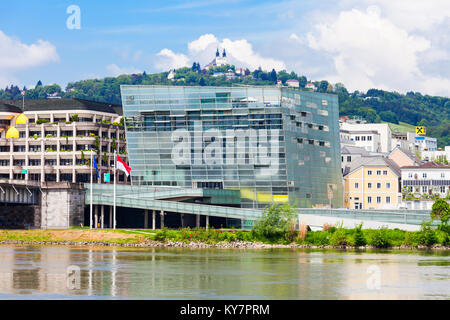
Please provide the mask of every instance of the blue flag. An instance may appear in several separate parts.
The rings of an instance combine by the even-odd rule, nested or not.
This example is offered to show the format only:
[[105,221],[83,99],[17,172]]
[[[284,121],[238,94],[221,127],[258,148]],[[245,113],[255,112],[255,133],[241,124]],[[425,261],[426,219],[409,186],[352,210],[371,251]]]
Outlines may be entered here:
[[97,178],[101,178],[100,177],[97,164],[95,157],[94,155],[93,160],[93,166],[96,170]]

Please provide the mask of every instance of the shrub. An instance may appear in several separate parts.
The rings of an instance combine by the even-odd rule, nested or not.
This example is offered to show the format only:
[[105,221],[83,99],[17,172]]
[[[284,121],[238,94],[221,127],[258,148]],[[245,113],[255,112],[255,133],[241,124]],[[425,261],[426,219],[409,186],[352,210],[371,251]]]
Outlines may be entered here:
[[36,121],[36,125],[37,124],[49,123],[51,121],[47,119],[39,119]]
[[161,230],[157,231],[157,232],[154,238],[157,241],[165,241],[167,239],[168,235],[168,229],[166,228],[162,228]]
[[361,224],[356,227],[355,226],[355,231],[353,237],[353,242],[354,246],[365,246],[367,242],[364,236],[362,229],[362,222]]
[[331,234],[329,243],[334,246],[338,246],[347,245],[349,241],[348,241],[346,233],[344,228],[340,227],[339,227]]
[[289,240],[291,233],[291,225],[293,222],[295,210],[287,203],[282,205],[278,205],[274,204],[264,209],[261,218],[257,220],[252,230],[252,234],[260,238],[261,237],[268,239],[269,241],[273,241],[282,238]]
[[386,228],[385,227],[375,230],[373,230],[369,235],[368,240],[368,244],[372,245],[378,248],[386,248],[390,246],[391,244],[389,238],[389,236]]
[[418,234],[418,243],[422,245],[431,246],[439,241],[438,240],[435,231],[431,226],[431,221],[426,222],[422,223],[421,228],[421,229]]
[[303,242],[302,240],[300,243],[304,243],[321,246],[319,245],[321,245],[325,246],[330,244],[329,234],[327,232],[317,231],[310,231],[312,232],[308,232],[306,237]]

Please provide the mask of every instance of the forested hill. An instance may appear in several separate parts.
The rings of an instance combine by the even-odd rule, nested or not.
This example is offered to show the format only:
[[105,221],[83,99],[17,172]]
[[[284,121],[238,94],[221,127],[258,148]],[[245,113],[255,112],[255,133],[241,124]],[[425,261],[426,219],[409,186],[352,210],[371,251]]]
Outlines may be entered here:
[[[276,72],[266,72],[259,69],[253,71],[247,70],[240,70],[242,74],[237,74],[234,66],[224,66],[202,71],[198,63],[194,63],[192,68],[185,68],[177,69],[173,81],[167,78],[169,72],[150,74],[145,73],[78,81],[69,83],[64,91],[57,85],[44,85],[39,81],[34,89],[26,90],[25,99],[45,99],[48,95],[57,94],[62,97],[72,97],[112,103],[121,104],[120,91],[120,84],[145,85],[180,85],[219,86],[231,86],[235,84],[258,85],[275,85],[278,79],[284,83],[289,79],[296,79],[303,90],[311,90],[304,88],[308,81],[307,77],[284,71]],[[340,115],[359,116],[370,122],[379,122],[384,121],[394,123],[403,122],[413,125],[422,125],[427,126],[427,135],[437,137],[439,148],[450,144],[450,99],[445,97],[423,95],[418,92],[410,92],[403,94],[375,89],[370,89],[366,93],[357,91],[349,93],[343,84],[331,84],[325,80],[313,82],[319,92],[335,93],[339,96],[340,110]],[[0,89],[0,100],[11,100],[22,99],[20,87],[12,85],[4,90]]]

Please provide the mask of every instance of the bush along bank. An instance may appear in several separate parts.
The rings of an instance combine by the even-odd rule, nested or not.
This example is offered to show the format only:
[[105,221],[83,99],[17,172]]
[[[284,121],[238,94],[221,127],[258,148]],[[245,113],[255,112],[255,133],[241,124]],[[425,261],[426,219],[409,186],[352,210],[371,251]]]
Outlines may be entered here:
[[356,227],[352,229],[347,229],[340,227],[330,227],[323,231],[290,231],[286,233],[271,234],[270,238],[254,229],[249,231],[241,230],[190,229],[188,228],[176,230],[163,229],[156,232],[154,240],[161,242],[182,243],[186,244],[193,243],[202,243],[208,245],[213,245],[221,243],[230,243],[232,248],[234,243],[249,243],[291,247],[309,247],[313,248],[317,247],[338,248],[359,248],[363,247],[372,248],[437,248],[450,249],[450,239],[449,230],[433,229],[429,223],[424,223],[419,231],[405,231],[397,229],[389,229],[385,228],[375,229],[362,229],[362,225]]

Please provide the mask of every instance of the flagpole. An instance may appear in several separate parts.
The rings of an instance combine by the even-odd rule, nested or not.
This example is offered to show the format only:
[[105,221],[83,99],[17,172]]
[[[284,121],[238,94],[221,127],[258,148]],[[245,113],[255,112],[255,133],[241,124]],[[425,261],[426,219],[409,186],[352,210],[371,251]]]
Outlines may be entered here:
[[114,178],[113,197],[113,229],[116,229],[116,169],[117,165],[116,150],[114,150]]
[[90,229],[92,229],[92,224],[93,206],[93,198],[92,200],[93,194],[93,178],[92,174],[93,158],[93,153],[91,149],[90,166]]

